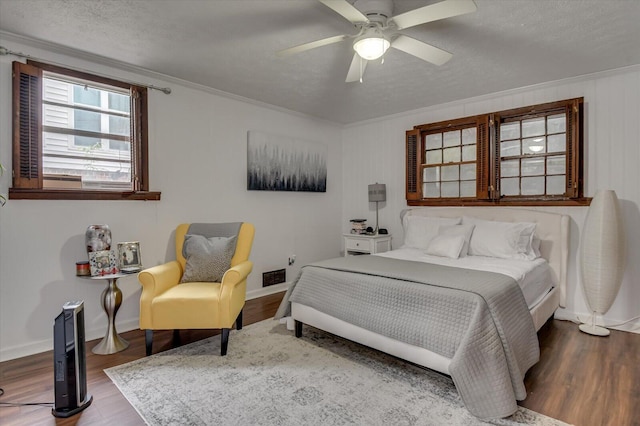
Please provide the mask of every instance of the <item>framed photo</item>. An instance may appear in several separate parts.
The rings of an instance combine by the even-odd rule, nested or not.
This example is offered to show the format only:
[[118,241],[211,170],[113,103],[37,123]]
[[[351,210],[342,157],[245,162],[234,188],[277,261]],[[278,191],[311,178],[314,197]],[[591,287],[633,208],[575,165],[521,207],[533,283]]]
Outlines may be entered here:
[[114,274],[118,272],[118,266],[115,252],[112,250],[103,250],[101,251],[89,252],[89,259],[91,276],[101,276],[110,274]]
[[142,267],[139,242],[122,242],[118,244],[118,257],[120,269],[123,272],[135,272],[141,270]]

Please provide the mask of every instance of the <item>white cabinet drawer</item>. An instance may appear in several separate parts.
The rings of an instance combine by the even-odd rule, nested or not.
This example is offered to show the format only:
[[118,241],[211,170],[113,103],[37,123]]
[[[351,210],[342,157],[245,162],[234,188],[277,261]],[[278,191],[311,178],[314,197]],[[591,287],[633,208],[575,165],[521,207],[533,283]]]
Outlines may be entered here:
[[361,254],[371,254],[380,253],[391,250],[391,235],[386,234],[382,235],[358,235],[344,234],[345,256],[352,254],[354,255]]
[[371,250],[371,246],[369,241],[365,240],[361,240],[353,238],[345,238],[345,250],[363,251],[367,252]]

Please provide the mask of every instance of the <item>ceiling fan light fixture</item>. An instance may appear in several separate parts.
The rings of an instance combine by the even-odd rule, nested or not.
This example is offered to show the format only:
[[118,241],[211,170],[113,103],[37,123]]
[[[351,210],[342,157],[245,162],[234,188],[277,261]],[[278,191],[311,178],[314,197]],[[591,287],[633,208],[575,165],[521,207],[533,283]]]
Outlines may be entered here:
[[390,46],[390,43],[388,39],[382,35],[378,34],[373,34],[366,34],[359,38],[354,42],[353,47],[360,57],[366,60],[374,60],[382,57]]

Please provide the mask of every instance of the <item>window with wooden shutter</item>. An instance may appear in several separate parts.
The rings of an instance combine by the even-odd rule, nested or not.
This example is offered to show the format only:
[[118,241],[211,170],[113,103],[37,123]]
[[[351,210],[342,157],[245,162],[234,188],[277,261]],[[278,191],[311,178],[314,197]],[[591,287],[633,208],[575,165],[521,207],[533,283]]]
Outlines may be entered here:
[[[460,205],[499,204],[520,205],[583,204],[582,195],[582,98],[568,100],[447,121],[416,126],[407,133],[407,201],[409,205]],[[409,181],[409,170],[414,171],[409,154],[409,144],[414,141],[417,145],[416,162],[421,161],[419,170],[415,175],[417,182]],[[408,191],[414,186],[419,190],[414,193]]]
[[160,199],[160,192],[149,192],[146,88],[119,81],[29,60],[26,64],[18,62],[13,63],[14,142],[13,147],[13,186],[9,192],[9,199]]
[[42,73],[39,68],[17,62],[13,62],[13,106],[14,110],[13,121],[14,130],[13,143],[13,166],[14,186],[37,189],[42,187],[41,156],[41,112],[40,108],[42,95]]
[[418,200],[422,197],[419,191],[418,175],[420,168],[420,159],[419,142],[420,132],[416,130],[406,131],[406,196],[407,200]]

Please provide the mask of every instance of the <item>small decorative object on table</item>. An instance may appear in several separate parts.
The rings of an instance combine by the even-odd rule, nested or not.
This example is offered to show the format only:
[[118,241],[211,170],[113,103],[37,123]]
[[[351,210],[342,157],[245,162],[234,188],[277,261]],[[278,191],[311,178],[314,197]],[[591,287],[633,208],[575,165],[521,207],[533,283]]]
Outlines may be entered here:
[[111,250],[104,250],[100,251],[89,252],[89,260],[91,272],[91,276],[101,276],[118,273],[118,269],[115,252]]
[[351,226],[351,233],[354,234],[365,234],[367,226],[366,225],[366,219],[352,219],[350,220]]
[[122,242],[118,244],[118,254],[120,269],[123,273],[140,271],[142,267],[139,242]]
[[89,276],[91,275],[90,270],[90,266],[88,261],[79,261],[77,262],[76,263],[76,275],[79,276]]
[[111,250],[111,231],[108,225],[90,225],[87,229],[85,233],[85,241],[88,253],[107,250]]

